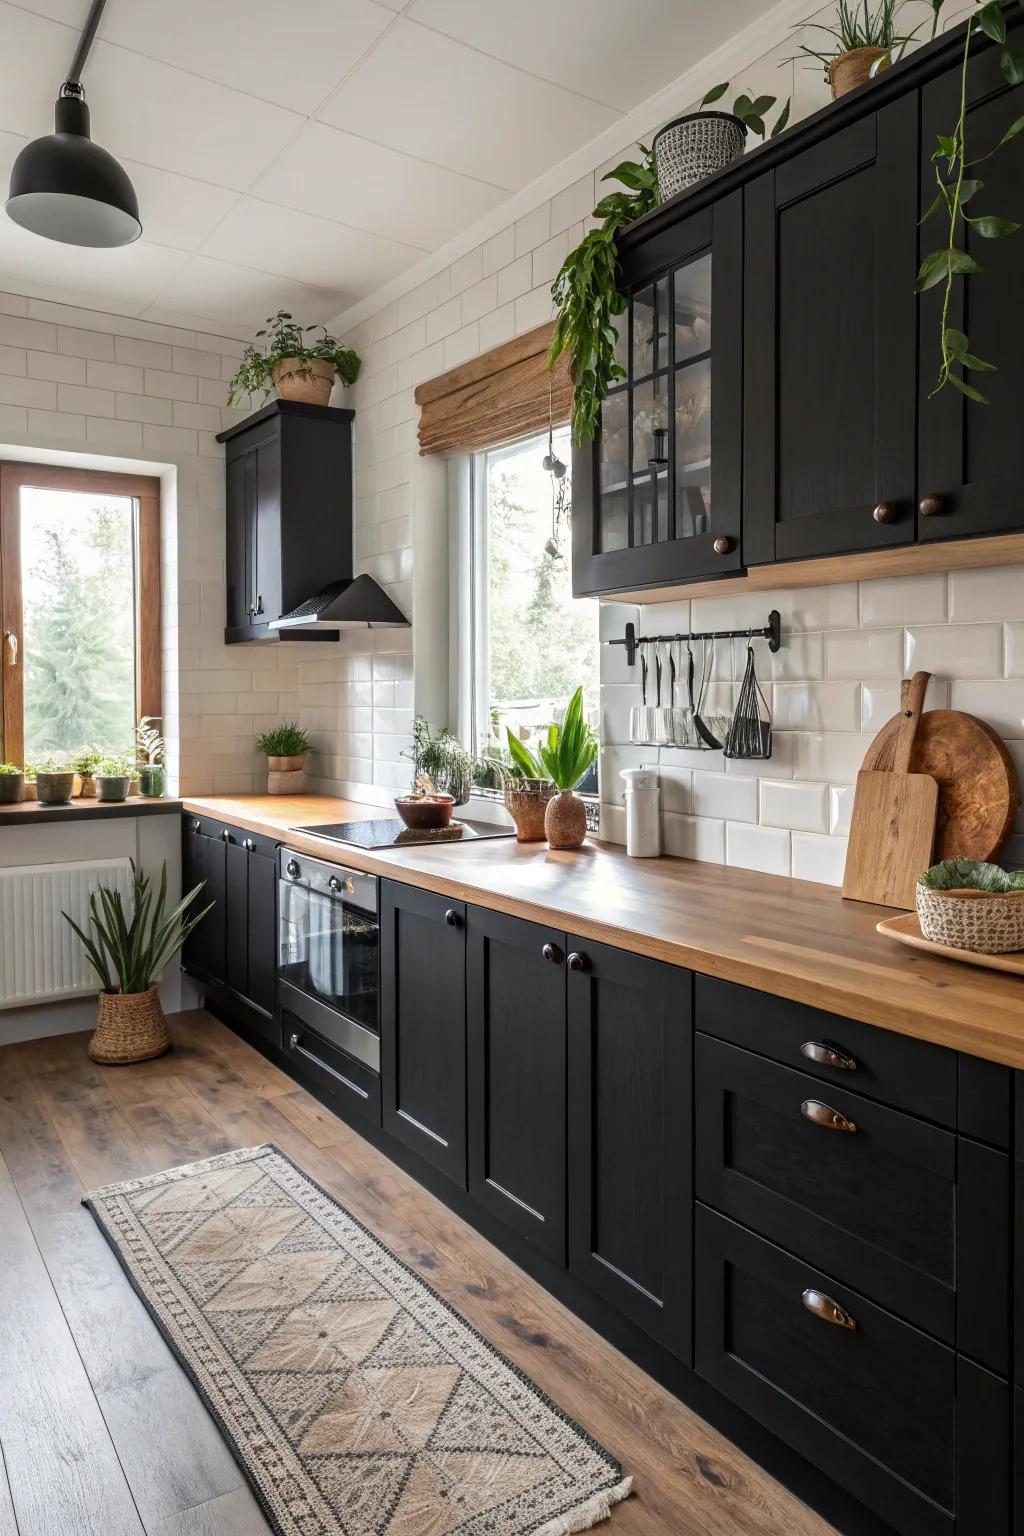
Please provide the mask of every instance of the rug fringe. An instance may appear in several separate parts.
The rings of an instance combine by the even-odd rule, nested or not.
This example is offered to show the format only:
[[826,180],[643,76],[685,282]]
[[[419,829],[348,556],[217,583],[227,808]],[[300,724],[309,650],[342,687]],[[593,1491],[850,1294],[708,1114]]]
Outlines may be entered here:
[[611,1488],[599,1492],[574,1509],[564,1513],[536,1530],[532,1536],[576,1536],[610,1517],[612,1506],[626,1498],[631,1491],[634,1479],[630,1476]]

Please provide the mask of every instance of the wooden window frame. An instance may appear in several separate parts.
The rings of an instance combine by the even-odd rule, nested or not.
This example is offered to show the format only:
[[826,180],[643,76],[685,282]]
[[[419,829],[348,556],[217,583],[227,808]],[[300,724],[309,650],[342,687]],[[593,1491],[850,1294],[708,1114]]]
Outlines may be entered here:
[[20,490],[27,487],[131,497],[135,504],[134,556],[135,693],[139,716],[162,717],[160,545],[160,482],[156,478],[65,466],[3,461],[0,465],[0,670],[0,716],[4,759],[22,765],[24,760],[24,671],[22,574],[20,552]]

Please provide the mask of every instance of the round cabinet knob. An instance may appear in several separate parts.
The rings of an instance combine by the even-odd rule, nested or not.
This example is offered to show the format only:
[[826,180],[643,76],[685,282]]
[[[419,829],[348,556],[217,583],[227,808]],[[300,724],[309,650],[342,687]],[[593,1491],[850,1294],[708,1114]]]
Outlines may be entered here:
[[735,546],[733,538],[725,536],[721,536],[715,539],[713,546],[714,552],[720,556],[728,554],[732,552]]
[[225,842],[229,842],[231,835],[228,829],[224,828],[221,834],[222,838]]
[[568,968],[572,971],[579,972],[585,971],[587,967],[586,957],[576,951],[569,954],[567,961]]
[[300,868],[298,864],[295,860],[290,860],[286,866],[286,872],[289,877],[294,880],[298,878],[300,873]]
[[331,892],[336,893],[342,889],[341,881],[335,876],[331,876],[328,881],[328,887]]
[[930,517],[942,514],[945,510],[943,498],[937,495],[931,494],[922,498],[919,504],[919,512],[921,516]]
[[447,909],[444,915],[444,922],[450,927],[455,928],[459,927],[460,919],[458,912],[453,909]]
[[886,502],[881,502],[874,508],[873,515],[875,521],[880,524],[889,524],[894,523],[897,519],[897,513],[893,504]]
[[252,852],[255,848],[255,844],[252,838],[246,838],[243,842],[243,846],[246,850]]
[[551,943],[545,943],[542,948],[542,956],[545,960],[556,964],[561,963],[562,958],[562,953],[558,946]]

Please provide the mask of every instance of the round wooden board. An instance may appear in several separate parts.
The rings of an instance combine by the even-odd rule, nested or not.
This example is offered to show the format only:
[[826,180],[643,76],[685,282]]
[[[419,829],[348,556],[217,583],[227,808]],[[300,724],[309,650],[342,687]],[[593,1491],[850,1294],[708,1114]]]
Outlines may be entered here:
[[[1020,802],[1015,767],[1001,738],[986,723],[960,711],[935,710],[922,713],[911,756],[910,772],[929,774],[938,781],[939,789],[935,847],[935,861],[960,856],[989,861],[997,856],[1012,829]],[[884,725],[868,749],[862,768],[884,771],[892,767],[900,715],[895,715]]]

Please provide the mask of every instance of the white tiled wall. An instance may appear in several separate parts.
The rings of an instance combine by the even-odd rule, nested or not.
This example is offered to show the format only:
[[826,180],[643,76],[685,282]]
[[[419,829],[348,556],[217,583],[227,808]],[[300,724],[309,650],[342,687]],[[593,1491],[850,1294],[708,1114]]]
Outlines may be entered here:
[[[751,597],[696,599],[636,608],[610,603],[602,604],[602,829],[611,838],[623,838],[622,767],[658,763],[661,777],[664,845],[668,852],[834,884],[841,883],[855,779],[873,735],[898,708],[900,679],[918,668],[931,672],[926,708],[953,707],[980,716],[1004,736],[1019,768],[1024,770],[1024,625],[1013,621],[1024,609],[1024,567],[1000,567],[835,585],[809,591],[780,590]],[[641,699],[640,678],[629,674],[623,648],[607,644],[632,620],[640,634],[764,625],[773,606],[782,614],[783,646],[774,657],[763,640],[754,641],[757,671],[774,720],[773,757],[767,762],[726,760],[721,753],[636,747],[628,743],[629,711]],[[718,705],[730,705],[745,661],[745,641],[720,646],[712,686]],[[1024,819],[1003,856],[1012,863],[1024,863]]]

